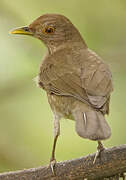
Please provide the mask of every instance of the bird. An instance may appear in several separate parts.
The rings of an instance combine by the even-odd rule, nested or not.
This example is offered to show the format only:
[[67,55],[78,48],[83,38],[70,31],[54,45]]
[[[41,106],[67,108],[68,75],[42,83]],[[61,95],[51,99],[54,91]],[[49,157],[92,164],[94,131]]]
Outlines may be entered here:
[[108,139],[111,135],[111,129],[105,118],[105,114],[109,114],[110,97],[113,90],[113,85],[112,74],[110,70],[108,65],[103,61],[101,57],[88,47],[85,41],[79,31],[69,19],[63,15],[59,14],[52,14],[48,13],[50,14],[45,14],[39,17],[30,24],[30,25],[12,30],[10,34],[16,34],[29,35],[38,39],[44,43],[47,48],[47,51],[44,56],[40,65],[40,69],[38,75],[36,79],[38,86],[42,89],[46,91],[47,97],[52,111],[54,116],[54,121],[53,119],[54,127],[54,140],[53,144],[51,157],[50,162],[52,172],[54,172],[54,168],[56,164],[55,152],[57,140],[60,134],[60,119],[63,118],[75,121],[75,130],[78,135],[83,138],[98,142],[97,151],[93,163],[95,163],[96,159],[101,153],[105,149],[101,141]]

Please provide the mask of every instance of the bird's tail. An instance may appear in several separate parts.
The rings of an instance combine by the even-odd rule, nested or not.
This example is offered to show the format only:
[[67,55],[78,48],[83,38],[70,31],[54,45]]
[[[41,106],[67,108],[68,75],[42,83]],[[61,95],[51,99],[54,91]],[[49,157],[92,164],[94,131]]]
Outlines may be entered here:
[[82,112],[78,110],[74,112],[73,115],[76,122],[76,131],[78,135],[84,138],[87,138],[93,140],[103,140],[109,138],[111,135],[111,130],[106,120],[105,119],[104,115],[99,111],[91,110],[86,112]]

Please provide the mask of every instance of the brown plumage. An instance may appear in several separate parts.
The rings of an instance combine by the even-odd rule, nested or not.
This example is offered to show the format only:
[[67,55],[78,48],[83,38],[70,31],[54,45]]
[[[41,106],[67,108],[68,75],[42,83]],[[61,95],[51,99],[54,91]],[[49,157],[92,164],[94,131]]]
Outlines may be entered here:
[[109,126],[105,119],[104,115],[109,113],[109,109],[110,95],[113,89],[112,80],[112,76],[110,71],[108,67],[97,54],[88,48],[85,42],[82,38],[80,34],[73,24],[65,17],[61,15],[53,14],[47,14],[40,17],[27,27],[22,28],[12,31],[13,34],[28,34],[33,36],[43,41],[47,47],[48,51],[43,59],[40,67],[40,71],[38,75],[38,83],[40,88],[44,89],[47,93],[49,103],[54,114],[54,144],[52,154],[51,161],[54,161],[55,157],[54,157],[56,141],[58,136],[60,132],[60,123],[59,121],[62,117],[74,120],[75,122],[76,131],[79,136],[93,140],[97,140],[99,144],[98,150],[103,149],[103,147],[100,141],[109,138],[111,134],[111,131]]

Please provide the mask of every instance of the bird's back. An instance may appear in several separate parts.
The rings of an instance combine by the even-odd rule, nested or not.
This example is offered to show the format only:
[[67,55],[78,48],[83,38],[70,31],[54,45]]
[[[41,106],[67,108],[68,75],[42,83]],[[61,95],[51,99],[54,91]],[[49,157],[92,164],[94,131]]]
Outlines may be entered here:
[[[46,90],[48,97],[49,102],[54,113],[57,113],[58,116],[67,118],[72,119],[76,121],[76,131],[80,136],[94,140],[100,140],[105,139],[109,137],[111,133],[110,129],[103,115],[109,112],[109,105],[110,95],[113,89],[111,73],[107,65],[103,62],[99,56],[98,56],[92,51],[88,49],[76,49],[67,47],[58,51],[51,55],[46,56],[40,68],[39,80],[39,84]],[[84,121],[86,123],[84,126]]]
[[40,68],[39,79],[39,83],[41,87],[43,84],[44,89],[49,93],[54,94],[60,96],[64,96],[66,95],[68,97],[72,96],[73,97],[77,100],[79,100],[88,104],[97,109],[97,108],[100,109],[108,100],[113,89],[112,80],[112,76],[110,71],[108,67],[102,60],[99,56],[98,56],[92,51],[88,49],[75,49],[70,47],[68,48],[60,49],[51,55],[47,55],[42,63],[41,67]]

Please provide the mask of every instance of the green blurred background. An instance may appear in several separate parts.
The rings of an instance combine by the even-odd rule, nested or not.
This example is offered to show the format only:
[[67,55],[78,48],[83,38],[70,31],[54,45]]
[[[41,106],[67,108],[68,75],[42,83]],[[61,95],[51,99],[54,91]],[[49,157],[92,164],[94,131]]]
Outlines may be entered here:
[[[37,75],[42,57],[46,49],[40,41],[30,37],[9,35],[8,32],[13,28],[29,24],[39,16],[45,13],[58,13],[67,16],[76,26],[79,30],[90,48],[96,51],[102,57],[112,70],[114,82],[114,92],[111,99],[111,108],[110,114],[107,118],[112,129],[112,135],[110,139],[104,142],[105,146],[108,147],[126,143],[126,81],[126,1],[122,0],[71,0],[57,0],[53,1],[49,0],[39,0],[35,1],[31,0],[15,0],[11,1],[7,0],[0,0],[0,172],[18,169],[33,167],[48,164],[50,158],[53,140],[52,130],[53,126],[52,120],[53,118],[46,96],[45,92],[38,88],[36,86],[32,79]],[[74,122],[67,120],[61,120],[61,135],[58,140],[56,152],[57,161],[59,161],[76,158],[82,156],[95,152],[97,144],[96,142],[85,140],[79,137],[74,130]]]

